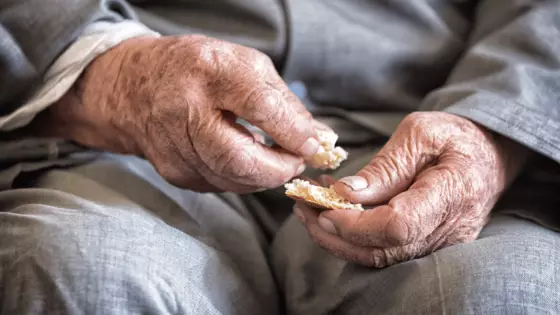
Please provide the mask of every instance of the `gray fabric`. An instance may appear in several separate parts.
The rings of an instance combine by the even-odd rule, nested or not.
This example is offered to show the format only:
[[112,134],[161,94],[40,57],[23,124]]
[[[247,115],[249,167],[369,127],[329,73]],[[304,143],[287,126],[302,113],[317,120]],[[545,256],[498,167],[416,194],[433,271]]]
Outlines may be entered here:
[[265,243],[261,234],[244,209],[234,209],[215,195],[202,195],[177,189],[168,184],[144,161],[131,157],[104,156],[94,163],[68,170],[54,170],[27,180],[34,183],[29,187],[0,192],[0,308],[3,314],[271,314],[275,314],[278,303],[276,289],[264,255]]
[[560,235],[536,224],[510,216],[498,216],[493,219],[477,241],[448,248],[427,257],[381,270],[372,270],[337,260],[312,242],[303,227],[294,217],[284,224],[271,245],[264,238],[250,213],[231,195],[219,197],[212,194],[197,194],[170,186],[145,161],[132,157],[105,155],[92,163],[69,169],[36,173],[16,189],[0,192],[0,311],[4,314],[311,314],[555,314],[560,312],[560,280]]
[[311,242],[300,223],[294,218],[289,220],[278,235],[274,244],[274,267],[286,295],[285,300],[289,314],[416,314],[420,315],[443,314],[554,314],[560,312],[560,306],[558,277],[560,253],[559,249],[560,239],[558,234],[533,223],[512,217],[498,215],[493,218],[476,241],[447,248],[426,257],[380,270],[372,270],[338,260]]
[[133,12],[128,9],[125,2],[121,0],[49,0],[47,5],[44,0],[0,0],[0,115],[5,114],[21,106],[33,90],[41,81],[48,68],[59,55],[80,35],[87,25],[93,22],[102,20],[113,22],[123,19],[122,13],[131,18]]
[[164,3],[159,1],[132,0],[128,2],[136,5],[135,9],[140,20],[146,25],[164,35],[180,35],[198,33],[202,33],[208,36],[234,42],[261,50],[271,57],[273,61],[277,66],[281,67],[285,57],[287,44],[287,32],[285,11],[282,1],[276,0],[225,1],[221,0],[215,1],[198,1],[194,0],[178,1],[168,1]]
[[422,106],[427,109],[443,110],[467,117],[497,132],[507,136],[560,163],[560,1],[513,1],[487,0],[481,2],[477,11],[476,24],[472,32],[469,48],[453,71],[445,86],[429,95]]
[[[494,217],[478,241],[449,248],[428,257],[378,271],[362,268],[336,260],[312,243],[301,226],[292,218],[281,224],[292,205],[277,190],[253,196],[200,195],[166,185],[147,163],[136,158],[109,155],[78,167],[44,170],[49,166],[84,162],[67,150],[58,150],[60,142],[46,139],[17,144],[22,135],[0,134],[0,151],[11,159],[0,161],[0,253],[0,307],[5,314],[78,313],[282,314],[284,305],[290,314],[467,314],[558,313],[558,234],[539,225],[518,218],[524,216],[553,229],[560,226],[557,176],[542,177],[558,169],[558,59],[560,53],[557,16],[560,5],[557,1],[381,1],[349,0],[345,1],[301,0],[165,1],[134,1],[141,20],[165,34],[204,33],[255,47],[269,53],[288,81],[304,81],[310,101],[319,109],[358,109],[360,114],[344,112],[335,119],[344,141],[356,140],[358,126],[366,127],[345,171],[357,170],[373,153],[379,134],[390,132],[398,120],[376,115],[378,109],[406,112],[421,108],[446,110],[469,117],[544,154],[528,168],[498,208],[511,215]],[[0,113],[21,105],[54,57],[93,19],[117,20],[135,15],[120,1],[81,0],[69,1],[0,0]],[[273,220],[266,216],[274,204],[284,213]]]

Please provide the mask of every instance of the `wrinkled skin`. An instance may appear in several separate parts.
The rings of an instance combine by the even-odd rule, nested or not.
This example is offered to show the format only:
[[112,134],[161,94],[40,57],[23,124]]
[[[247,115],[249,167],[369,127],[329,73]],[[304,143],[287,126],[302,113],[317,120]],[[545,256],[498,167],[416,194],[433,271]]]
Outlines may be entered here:
[[329,177],[320,177],[320,184],[327,185],[333,184],[336,191],[350,201],[373,206],[367,211],[330,210],[319,213],[300,203],[295,206],[295,212],[316,242],[340,258],[365,265],[379,268],[426,255],[444,247],[474,240],[488,220],[489,213],[504,190],[516,175],[527,155],[527,151],[519,145],[503,137],[498,136],[464,118],[444,113],[433,112],[429,113],[414,113],[405,118],[389,141],[367,166],[354,176],[344,178],[337,182]]
[[[147,158],[164,178],[174,185],[202,192],[217,191],[249,192],[265,188],[277,187],[304,171],[303,158],[313,155],[318,148],[314,122],[310,114],[290,91],[278,74],[267,56],[253,49],[201,36],[192,35],[179,37],[144,37],[127,40],[94,60],[73,88],[58,102],[42,114],[34,123],[41,133],[70,139],[89,147],[121,153],[138,155]],[[241,117],[264,130],[280,146],[271,148],[261,144],[262,140],[234,121]]]

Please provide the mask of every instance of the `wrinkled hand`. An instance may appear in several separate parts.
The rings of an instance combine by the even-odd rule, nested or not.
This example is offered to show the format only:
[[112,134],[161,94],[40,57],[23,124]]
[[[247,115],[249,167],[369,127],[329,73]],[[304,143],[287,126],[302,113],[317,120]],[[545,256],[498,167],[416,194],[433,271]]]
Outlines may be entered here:
[[[95,60],[70,92],[38,119],[45,128],[43,133],[65,137],[90,147],[122,153],[135,154],[147,158],[162,176],[174,185],[199,191],[226,191],[246,192],[279,186],[303,171],[303,157],[312,156],[319,148],[311,115],[290,91],[278,74],[267,56],[253,49],[201,36],[135,38],[124,42]],[[238,116],[263,129],[282,149],[267,147],[245,128],[235,122]]]
[[305,224],[312,238],[319,244],[341,258],[379,268],[426,255],[438,249],[455,244],[474,240],[488,220],[489,213],[503,191],[516,174],[526,154],[520,145],[491,133],[467,119],[445,113],[413,113],[405,118],[389,141],[364,169],[356,175],[344,178],[337,182],[323,178],[323,184],[334,184],[335,191],[351,201],[375,206],[367,211],[328,210],[319,214],[301,203],[296,205],[295,212]]

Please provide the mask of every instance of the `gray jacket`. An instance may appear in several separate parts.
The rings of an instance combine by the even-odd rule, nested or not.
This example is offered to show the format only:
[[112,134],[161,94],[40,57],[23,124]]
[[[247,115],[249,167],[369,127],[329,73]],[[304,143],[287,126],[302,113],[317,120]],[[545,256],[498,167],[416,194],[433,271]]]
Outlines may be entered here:
[[[121,0],[0,0],[0,117],[20,107],[39,84],[49,65],[79,36],[86,26],[95,21],[115,22],[124,19],[140,19],[143,23],[165,35],[174,34],[203,33],[257,48],[269,54],[286,79],[305,82],[313,103],[350,110],[369,111],[386,111],[441,110],[464,116],[519,142],[553,161],[560,162],[560,0],[532,0],[509,1],[497,0],[465,1],[429,0],[399,1],[365,0],[329,1],[321,0],[218,0],[210,1],[182,0],[171,1],[131,0],[131,5]],[[46,165],[41,159],[49,154],[41,139],[23,141],[6,133],[0,133],[0,170],[12,169],[17,164],[35,165],[32,170]],[[81,149],[63,142],[56,143],[71,152]],[[21,166],[11,176],[21,171]]]

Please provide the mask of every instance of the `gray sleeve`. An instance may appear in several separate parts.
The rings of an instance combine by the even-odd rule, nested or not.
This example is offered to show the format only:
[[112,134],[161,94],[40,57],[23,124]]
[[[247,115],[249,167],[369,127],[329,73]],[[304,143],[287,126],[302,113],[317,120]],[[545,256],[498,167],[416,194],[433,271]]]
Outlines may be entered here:
[[287,80],[298,80],[305,83],[310,100],[318,105],[367,111],[384,110],[394,110],[409,111],[416,110],[426,94],[442,85],[464,51],[472,25],[472,11],[475,6],[475,0],[452,1],[446,0],[376,1],[351,0],[343,1],[309,0],[286,0],[288,10],[290,35],[287,58],[284,74]]
[[486,0],[480,2],[477,11],[475,27],[472,32],[469,48],[456,66],[446,84],[426,97],[421,109],[442,110],[466,117],[498,133],[505,135],[560,163],[560,1],[518,1]]
[[106,21],[115,22],[131,16],[131,12],[124,1],[117,0],[0,0],[0,116],[5,115],[20,107],[33,90],[40,84],[43,76],[53,62],[83,31],[90,23],[98,21]]

